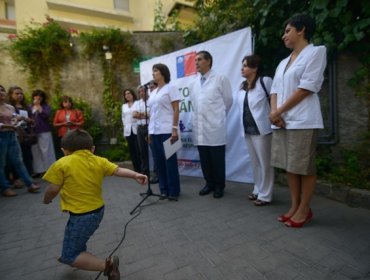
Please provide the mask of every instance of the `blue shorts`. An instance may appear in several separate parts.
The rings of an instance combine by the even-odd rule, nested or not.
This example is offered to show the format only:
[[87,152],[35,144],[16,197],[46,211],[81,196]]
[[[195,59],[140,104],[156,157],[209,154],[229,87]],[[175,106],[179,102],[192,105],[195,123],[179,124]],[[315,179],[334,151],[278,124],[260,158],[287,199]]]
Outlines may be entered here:
[[71,265],[75,260],[82,252],[86,252],[86,245],[89,239],[98,228],[103,217],[104,213],[104,206],[96,211],[92,211],[92,213],[83,214],[81,215],[71,214],[67,224],[65,230],[62,253],[59,261],[65,264]]

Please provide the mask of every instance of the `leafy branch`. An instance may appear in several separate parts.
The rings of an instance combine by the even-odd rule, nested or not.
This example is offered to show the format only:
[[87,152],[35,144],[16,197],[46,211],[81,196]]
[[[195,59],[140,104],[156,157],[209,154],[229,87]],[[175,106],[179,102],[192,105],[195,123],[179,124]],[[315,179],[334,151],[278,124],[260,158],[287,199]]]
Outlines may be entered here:
[[31,88],[40,82],[45,90],[49,93],[53,91],[57,94],[59,94],[61,90],[61,72],[64,65],[72,56],[73,52],[70,43],[70,38],[71,36],[69,32],[61,28],[61,26],[55,22],[49,17],[47,17],[47,21],[43,24],[32,23],[28,26],[13,40],[10,46],[10,53],[15,62],[19,64],[23,70],[28,72],[29,74],[28,82]]

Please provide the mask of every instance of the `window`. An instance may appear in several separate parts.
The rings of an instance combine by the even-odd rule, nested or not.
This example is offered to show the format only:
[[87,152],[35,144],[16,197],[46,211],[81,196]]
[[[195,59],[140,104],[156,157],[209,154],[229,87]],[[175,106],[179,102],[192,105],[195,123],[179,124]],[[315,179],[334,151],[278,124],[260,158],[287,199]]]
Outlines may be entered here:
[[15,20],[15,10],[14,1],[6,1],[5,3],[6,13],[5,15],[6,19],[11,20]]
[[114,0],[114,7],[115,9],[129,11],[129,0]]

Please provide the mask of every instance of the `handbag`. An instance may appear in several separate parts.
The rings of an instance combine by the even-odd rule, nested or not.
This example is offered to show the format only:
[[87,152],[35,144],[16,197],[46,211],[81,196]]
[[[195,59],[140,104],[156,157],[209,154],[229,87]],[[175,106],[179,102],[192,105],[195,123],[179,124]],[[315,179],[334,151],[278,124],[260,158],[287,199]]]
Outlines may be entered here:
[[20,144],[30,146],[36,144],[38,140],[37,136],[34,132],[32,128],[33,127],[20,127],[17,129],[18,139]]

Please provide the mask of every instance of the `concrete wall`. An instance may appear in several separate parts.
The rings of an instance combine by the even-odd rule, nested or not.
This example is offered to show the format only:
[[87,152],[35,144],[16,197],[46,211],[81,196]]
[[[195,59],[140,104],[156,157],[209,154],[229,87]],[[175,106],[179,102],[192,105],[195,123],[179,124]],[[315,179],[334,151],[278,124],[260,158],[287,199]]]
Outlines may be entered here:
[[336,81],[338,105],[337,108],[339,131],[338,139],[341,146],[349,146],[356,145],[357,141],[362,135],[364,133],[369,130],[368,123],[369,108],[366,107],[366,102],[364,98],[356,96],[355,90],[348,85],[348,80],[352,78],[355,70],[360,67],[360,63],[358,59],[354,54],[346,53],[340,55],[337,61],[337,77]]

